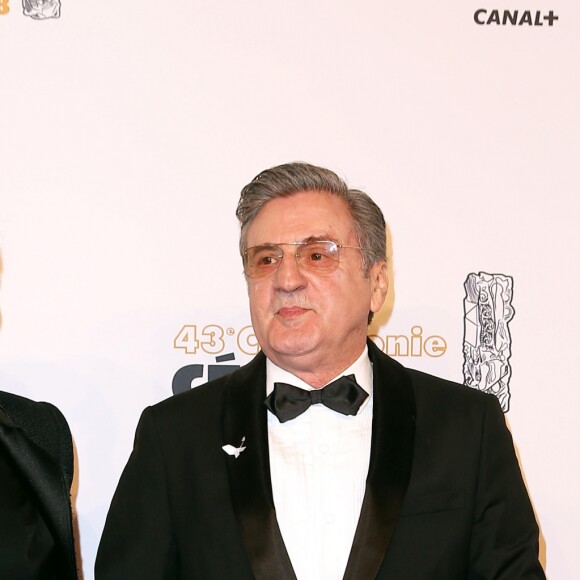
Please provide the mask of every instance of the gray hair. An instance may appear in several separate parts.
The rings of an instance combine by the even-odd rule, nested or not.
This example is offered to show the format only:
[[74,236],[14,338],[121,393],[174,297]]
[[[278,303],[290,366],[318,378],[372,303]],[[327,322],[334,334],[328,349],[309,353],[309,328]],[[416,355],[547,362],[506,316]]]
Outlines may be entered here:
[[386,260],[386,225],[382,211],[374,201],[365,193],[359,190],[349,188],[345,181],[328,169],[300,162],[296,162],[277,166],[266,170],[257,175],[251,182],[242,189],[236,212],[241,227],[240,236],[240,252],[243,259],[246,248],[247,232],[249,226],[264,206],[270,201],[279,197],[288,197],[294,194],[307,191],[326,192],[342,198],[348,206],[358,243],[362,250],[363,262],[363,269],[366,275],[374,263]]

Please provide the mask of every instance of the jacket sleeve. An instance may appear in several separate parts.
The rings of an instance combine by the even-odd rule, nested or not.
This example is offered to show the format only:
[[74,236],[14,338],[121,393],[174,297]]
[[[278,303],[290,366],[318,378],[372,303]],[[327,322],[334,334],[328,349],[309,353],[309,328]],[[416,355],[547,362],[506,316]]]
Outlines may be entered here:
[[539,531],[518,464],[511,435],[496,397],[488,396],[482,426],[479,473],[473,526],[470,547],[470,561],[469,580],[519,580],[546,579],[538,558],[538,541]]
[[123,472],[109,509],[95,564],[95,580],[174,580],[178,578],[176,545],[172,532],[171,518],[167,491],[164,461],[153,415],[149,407],[143,412],[137,428],[133,451]]

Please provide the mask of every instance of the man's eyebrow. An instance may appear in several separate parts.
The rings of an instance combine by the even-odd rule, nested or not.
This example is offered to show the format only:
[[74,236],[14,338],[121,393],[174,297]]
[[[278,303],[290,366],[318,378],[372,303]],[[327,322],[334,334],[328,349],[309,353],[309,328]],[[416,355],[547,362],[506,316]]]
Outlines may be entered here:
[[308,243],[322,241],[335,241],[334,237],[327,234],[322,234],[324,235],[314,236],[309,236],[309,237],[302,240],[302,243]]
[[272,242],[267,242],[253,246],[258,248],[271,247],[286,244],[306,244],[314,242],[327,241],[331,241],[337,243],[335,237],[325,234],[321,235],[313,235],[308,237],[301,240],[284,241]]

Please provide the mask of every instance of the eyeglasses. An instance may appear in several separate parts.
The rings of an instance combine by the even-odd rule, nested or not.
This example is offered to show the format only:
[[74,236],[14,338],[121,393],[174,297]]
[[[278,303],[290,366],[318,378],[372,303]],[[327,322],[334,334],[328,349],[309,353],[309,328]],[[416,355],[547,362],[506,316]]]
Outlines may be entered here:
[[360,247],[342,245],[330,240],[318,240],[305,242],[291,242],[254,246],[247,249],[244,253],[244,260],[245,272],[248,278],[257,279],[268,276],[277,270],[284,257],[282,246],[296,246],[294,256],[299,267],[306,271],[319,275],[329,275],[337,269],[339,262],[339,250],[343,248],[361,250]]

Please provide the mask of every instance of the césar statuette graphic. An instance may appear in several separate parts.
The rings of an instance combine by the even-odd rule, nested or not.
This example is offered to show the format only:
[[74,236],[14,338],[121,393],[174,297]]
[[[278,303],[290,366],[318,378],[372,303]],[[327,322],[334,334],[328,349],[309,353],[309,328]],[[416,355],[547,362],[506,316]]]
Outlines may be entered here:
[[464,302],[464,339],[463,346],[464,362],[463,367],[464,381],[467,386],[496,395],[504,412],[509,411],[510,399],[509,381],[511,376],[511,367],[509,361],[511,354],[511,338],[508,326],[515,312],[512,306],[513,286],[513,277],[501,274],[470,273],[464,284],[466,295]]

